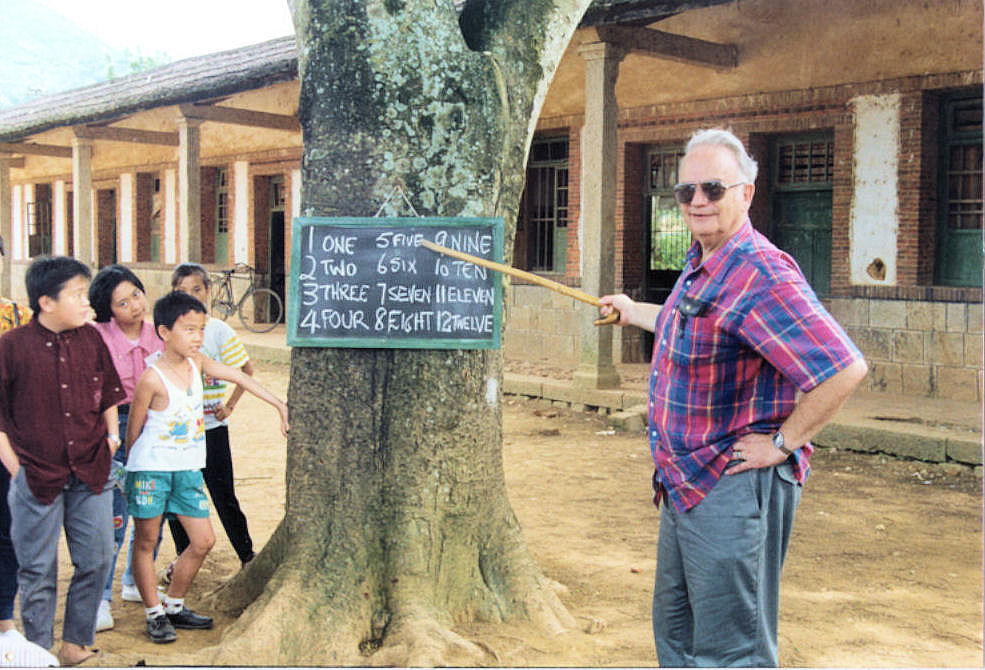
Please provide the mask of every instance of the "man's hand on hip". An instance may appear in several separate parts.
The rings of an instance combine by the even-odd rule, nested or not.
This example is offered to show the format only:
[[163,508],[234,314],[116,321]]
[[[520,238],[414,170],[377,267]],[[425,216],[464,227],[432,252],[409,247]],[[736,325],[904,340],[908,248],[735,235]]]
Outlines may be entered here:
[[772,467],[783,463],[788,456],[775,447],[770,434],[751,433],[742,436],[734,444],[732,448],[734,459],[741,459],[741,462],[725,470],[725,474],[732,475],[749,470]]

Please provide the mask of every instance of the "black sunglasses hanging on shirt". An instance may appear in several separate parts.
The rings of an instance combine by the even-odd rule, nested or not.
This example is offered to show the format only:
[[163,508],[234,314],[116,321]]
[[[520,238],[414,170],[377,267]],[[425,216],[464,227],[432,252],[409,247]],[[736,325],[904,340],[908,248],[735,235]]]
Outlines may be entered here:
[[702,316],[708,311],[709,303],[700,301],[692,297],[685,295],[678,303],[676,310],[680,313],[681,317],[679,336],[683,336],[684,331],[688,317],[697,317]]

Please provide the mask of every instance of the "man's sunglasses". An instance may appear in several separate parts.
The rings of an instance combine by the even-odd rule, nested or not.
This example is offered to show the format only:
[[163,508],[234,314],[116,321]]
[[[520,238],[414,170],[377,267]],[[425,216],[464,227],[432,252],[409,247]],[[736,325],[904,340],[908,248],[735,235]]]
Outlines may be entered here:
[[[734,184],[728,185],[719,180],[711,180],[700,183],[700,186],[709,202],[717,202],[723,197],[728,189],[748,183],[746,182],[738,182]],[[675,199],[681,204],[690,204],[695,196],[697,188],[699,184],[693,183],[678,183],[673,188]]]

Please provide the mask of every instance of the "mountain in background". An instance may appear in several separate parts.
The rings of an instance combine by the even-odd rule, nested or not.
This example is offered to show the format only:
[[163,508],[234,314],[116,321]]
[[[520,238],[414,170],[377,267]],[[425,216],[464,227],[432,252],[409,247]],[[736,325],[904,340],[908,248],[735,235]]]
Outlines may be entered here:
[[2,0],[0,4],[0,108],[7,108],[44,95],[77,88],[170,62],[166,55],[146,56],[131,51],[111,48],[99,39],[37,0]]

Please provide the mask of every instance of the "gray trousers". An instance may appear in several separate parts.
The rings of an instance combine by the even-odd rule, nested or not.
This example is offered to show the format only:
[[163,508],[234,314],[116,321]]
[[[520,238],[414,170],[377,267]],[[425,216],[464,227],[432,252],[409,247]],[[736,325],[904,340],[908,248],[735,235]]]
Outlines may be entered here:
[[653,628],[659,664],[665,667],[774,667],[778,664],[777,635],[780,574],[801,492],[788,462],[774,468],[747,471],[733,476],[724,475],[704,500],[684,514],[665,503],[661,509],[657,567],[653,604]]
[[110,484],[99,494],[95,494],[73,476],[51,505],[44,505],[35,498],[27,484],[23,467],[11,483],[8,499],[11,515],[11,536],[20,567],[18,573],[22,622],[26,639],[50,650],[54,642],[54,622],[57,594],[58,545],[63,526],[68,547],[75,570],[67,592],[62,640],[84,646],[93,644],[99,602],[109,573],[113,556],[112,493]]

